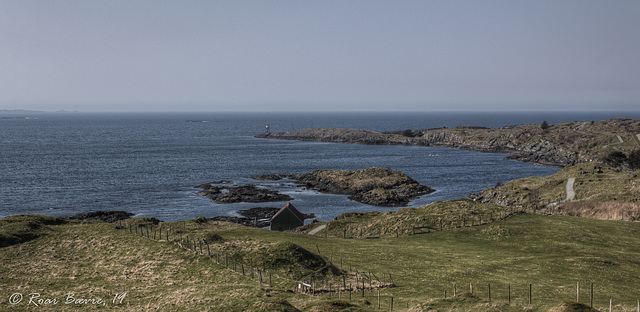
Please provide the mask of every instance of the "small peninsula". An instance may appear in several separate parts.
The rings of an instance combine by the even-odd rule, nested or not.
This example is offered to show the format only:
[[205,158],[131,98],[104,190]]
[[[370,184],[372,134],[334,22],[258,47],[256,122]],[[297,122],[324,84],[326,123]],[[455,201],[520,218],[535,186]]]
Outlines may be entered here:
[[311,189],[321,192],[334,194],[349,195],[349,199],[370,205],[388,207],[404,206],[413,198],[433,192],[432,188],[422,185],[402,172],[384,168],[374,167],[360,170],[317,170],[310,173],[289,175],[265,175],[254,178],[261,180],[276,180],[282,178],[290,178],[296,180]]

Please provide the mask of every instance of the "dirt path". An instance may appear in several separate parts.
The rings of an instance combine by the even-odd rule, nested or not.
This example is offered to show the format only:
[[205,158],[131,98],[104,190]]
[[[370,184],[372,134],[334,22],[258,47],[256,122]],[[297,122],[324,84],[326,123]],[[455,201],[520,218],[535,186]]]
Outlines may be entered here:
[[569,201],[574,199],[576,194],[575,193],[573,186],[574,186],[575,178],[569,178],[567,181],[566,188],[566,192],[567,196],[565,200],[565,201]]
[[326,227],[326,224],[322,224],[324,225],[321,225],[315,228],[309,232],[308,231],[308,235],[314,235]]

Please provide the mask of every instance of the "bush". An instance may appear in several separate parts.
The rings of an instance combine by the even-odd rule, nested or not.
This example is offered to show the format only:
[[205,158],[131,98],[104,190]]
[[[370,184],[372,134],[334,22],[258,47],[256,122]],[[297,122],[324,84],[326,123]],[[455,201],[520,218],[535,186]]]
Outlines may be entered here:
[[409,129],[405,130],[404,129],[401,133],[401,135],[405,136],[406,137],[415,137],[415,135],[413,131]]
[[623,165],[627,160],[627,156],[622,152],[618,151],[613,151],[603,159],[609,165],[613,167],[619,167]]
[[640,150],[636,150],[636,151],[631,152],[627,160],[630,168],[633,170],[635,170],[640,169]]
[[550,127],[549,123],[545,120],[546,121],[543,121],[541,125],[541,129],[544,130],[548,129]]

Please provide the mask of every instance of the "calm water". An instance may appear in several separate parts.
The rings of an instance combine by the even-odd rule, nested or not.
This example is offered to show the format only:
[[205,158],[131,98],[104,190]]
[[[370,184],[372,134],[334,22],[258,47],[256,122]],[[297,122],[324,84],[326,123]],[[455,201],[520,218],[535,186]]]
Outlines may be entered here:
[[[618,116],[640,118],[639,113],[335,113],[144,113],[135,114],[41,113],[37,114],[3,115],[0,124],[0,216],[28,213],[63,216],[99,210],[125,210],[141,216],[153,216],[166,221],[191,219],[197,216],[235,215],[237,210],[260,206],[281,207],[285,203],[241,204],[216,204],[207,198],[196,195],[194,185],[217,180],[231,180],[239,184],[253,183],[277,189],[294,197],[293,203],[300,211],[316,214],[319,220],[329,220],[343,212],[356,211],[389,210],[348,201],[345,196],[328,195],[300,189],[289,181],[269,182],[251,180],[254,175],[273,173],[303,173],[318,169],[360,169],[376,166],[402,171],[420,182],[438,191],[413,201],[410,206],[418,206],[437,201],[461,198],[497,183],[528,176],[544,176],[556,172],[558,168],[522,163],[504,159],[505,154],[490,154],[429,147],[370,146],[257,139],[252,136],[263,131],[266,123],[270,124],[272,131],[290,131],[313,127],[338,127],[386,131],[465,125],[494,127],[531,122],[595,121]],[[201,120],[207,122],[185,122],[188,120]]]

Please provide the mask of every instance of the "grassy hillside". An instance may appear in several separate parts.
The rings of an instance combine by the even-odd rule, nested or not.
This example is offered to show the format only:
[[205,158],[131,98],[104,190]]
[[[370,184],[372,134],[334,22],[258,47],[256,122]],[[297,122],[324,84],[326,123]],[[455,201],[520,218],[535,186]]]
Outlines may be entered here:
[[[185,221],[154,225],[150,222],[134,220],[144,226],[138,228],[98,222],[70,222],[47,225],[46,232],[28,241],[0,248],[0,310],[21,311],[28,307],[29,293],[40,293],[41,298],[58,299],[58,304],[40,305],[37,310],[56,311],[67,306],[71,310],[86,310],[90,304],[64,305],[65,294],[73,293],[76,298],[101,298],[105,303],[104,310],[137,311],[143,308],[182,311],[296,311],[365,311],[377,309],[379,288],[381,296],[381,308],[388,310],[393,296],[395,311],[424,311],[431,309],[443,311],[546,311],[564,301],[575,301],[577,281],[581,284],[580,302],[589,304],[589,286],[594,283],[594,307],[605,308],[612,298],[614,305],[635,306],[638,295],[635,286],[640,266],[640,224],[634,222],[604,221],[572,217],[519,214],[502,221],[480,226],[460,228],[423,234],[375,239],[347,239],[276,232],[216,222]],[[294,293],[295,280],[303,280],[315,284],[316,296]],[[359,292],[351,292],[351,300],[341,285],[364,281],[366,290],[364,300]],[[192,248],[194,239],[207,239],[209,249]],[[166,240],[168,232],[170,241],[190,238],[189,249]],[[8,303],[14,293],[23,293],[23,301],[14,305]],[[529,284],[532,284],[533,304],[528,303]],[[257,278],[258,269],[265,279],[261,284]],[[267,271],[272,274],[271,286],[266,280]],[[113,297],[125,293],[122,303]],[[506,291],[511,286],[511,305]],[[2,222],[0,227],[4,232],[8,223]],[[327,297],[331,282],[332,298]],[[163,229],[163,239],[159,238],[159,229]],[[254,268],[251,278],[248,267]],[[471,282],[474,295],[469,294]]]
[[541,209],[551,203],[563,201],[566,197],[566,186],[569,178],[576,178],[573,187],[576,193],[574,201],[585,201],[601,203],[615,201],[636,204],[640,203],[640,171],[622,171],[595,163],[584,163],[567,167],[550,176],[544,177],[532,177],[511,181],[502,185],[484,190],[472,196],[478,201],[506,206],[530,208],[535,206]]

